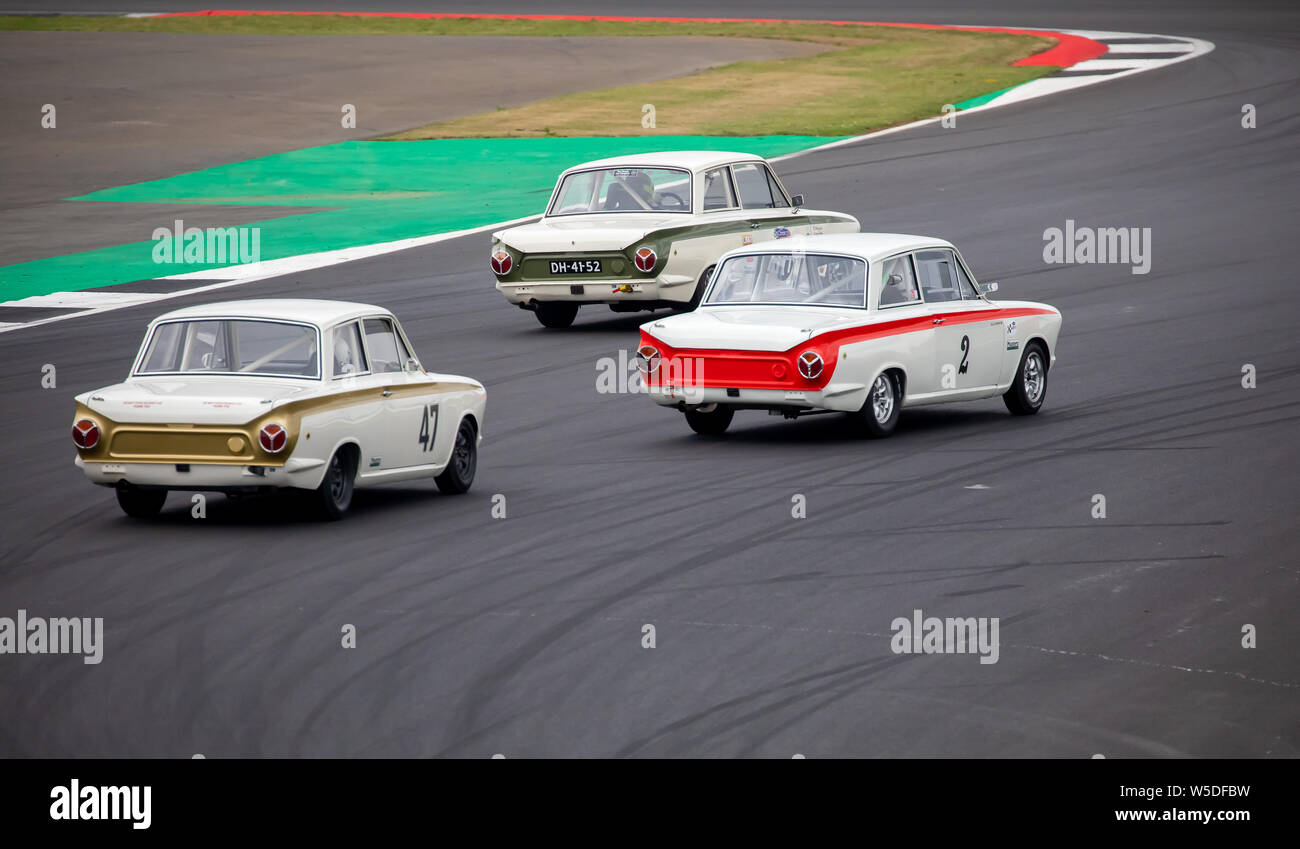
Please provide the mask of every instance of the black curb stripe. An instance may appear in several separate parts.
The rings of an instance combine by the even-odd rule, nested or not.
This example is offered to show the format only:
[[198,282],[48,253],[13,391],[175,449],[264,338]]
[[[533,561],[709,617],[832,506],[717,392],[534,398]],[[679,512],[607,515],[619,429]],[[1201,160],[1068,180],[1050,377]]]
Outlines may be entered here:
[[1125,60],[1156,59],[1169,59],[1183,57],[1190,55],[1190,51],[1180,51],[1176,52],[1129,53],[1119,52],[1109,52],[1100,58],[1106,59]]
[[82,289],[77,291],[152,294],[166,294],[217,283],[228,282],[228,280],[207,279],[197,280],[172,280],[159,278],[112,284]]
[[11,323],[22,324],[62,315],[83,312],[91,308],[86,306],[76,307],[30,307],[0,306],[0,324],[6,324]]
[[1100,38],[1095,40],[1101,43],[1110,45],[1113,44],[1188,44],[1192,43],[1184,39],[1156,36],[1150,36],[1148,37],[1132,37]]
[[1122,71],[1132,70],[1132,68],[1117,68],[1115,69],[1083,70],[1064,70],[1049,75],[1045,78],[1078,77],[1108,75],[1118,73]]

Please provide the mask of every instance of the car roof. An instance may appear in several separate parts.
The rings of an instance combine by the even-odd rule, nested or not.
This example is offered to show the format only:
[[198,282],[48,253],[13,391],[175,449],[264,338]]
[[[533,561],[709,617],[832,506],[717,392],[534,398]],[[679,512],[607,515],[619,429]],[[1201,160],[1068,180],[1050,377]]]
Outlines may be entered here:
[[686,168],[697,171],[715,167],[738,161],[763,161],[762,157],[753,154],[723,151],[663,151],[624,155],[595,160],[581,164],[567,170],[581,170],[596,167],[623,166],[670,166]]
[[802,236],[766,241],[759,244],[733,250],[734,255],[764,252],[781,253],[800,251],[812,253],[819,251],[855,255],[873,262],[898,253],[928,248],[955,248],[950,242],[936,237],[887,233],[846,233]]
[[320,299],[250,299],[213,303],[183,308],[161,315],[154,321],[221,316],[288,320],[312,323],[324,327],[364,315],[391,314],[388,310],[368,304]]

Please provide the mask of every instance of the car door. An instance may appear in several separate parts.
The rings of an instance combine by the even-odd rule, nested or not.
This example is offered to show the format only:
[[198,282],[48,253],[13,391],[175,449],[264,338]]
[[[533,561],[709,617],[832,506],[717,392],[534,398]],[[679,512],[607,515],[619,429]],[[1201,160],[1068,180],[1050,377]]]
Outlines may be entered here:
[[996,308],[975,296],[973,287],[952,250],[937,248],[915,251],[914,258],[921,294],[936,326],[934,338],[936,361],[939,368],[939,391],[963,394],[995,389],[1001,372],[1005,330]]
[[698,226],[674,244],[673,249],[682,255],[691,257],[701,273],[715,263],[718,257],[731,250],[753,244],[755,239],[748,226],[747,214],[741,207],[737,198],[730,171],[726,165],[702,171],[699,178]]
[[789,202],[779,184],[763,162],[739,162],[730,166],[739,200],[756,243],[776,239],[809,234],[807,217],[795,216]]
[[383,377],[372,373],[366,352],[359,322],[354,320],[334,326],[329,333],[330,390],[333,395],[345,398],[347,402],[332,415],[342,421],[342,432],[357,439],[361,453],[358,472],[361,476],[379,467],[378,462],[382,455],[382,448],[392,436],[383,430],[388,422],[384,414]]
[[929,310],[921,298],[911,254],[904,253],[888,258],[877,264],[879,269],[874,290],[874,321],[888,331],[867,344],[874,348],[871,373],[862,375],[864,381],[873,380],[878,366],[887,362],[902,364],[907,376],[906,397],[930,395],[940,390],[934,359],[934,328]]
[[362,318],[361,325],[371,369],[382,381],[384,423],[380,430],[385,436],[377,465],[370,457],[371,467],[386,471],[436,464],[446,452],[440,450],[440,443],[446,441],[434,386],[423,370],[410,370],[407,364],[413,357],[392,318],[386,315]]

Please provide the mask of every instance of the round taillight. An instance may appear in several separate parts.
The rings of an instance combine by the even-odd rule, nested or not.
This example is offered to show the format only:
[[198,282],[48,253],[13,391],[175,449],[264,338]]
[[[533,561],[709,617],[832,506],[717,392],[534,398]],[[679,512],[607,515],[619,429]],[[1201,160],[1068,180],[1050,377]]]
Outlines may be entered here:
[[94,421],[87,419],[81,419],[74,424],[72,430],[72,438],[77,447],[84,450],[92,449],[98,444],[100,437],[99,426]]
[[277,453],[283,450],[287,443],[287,431],[281,425],[273,423],[264,426],[259,432],[259,443],[264,450],[269,453]]
[[491,255],[491,265],[493,272],[499,276],[503,276],[509,273],[513,266],[513,258],[507,251],[499,250]]
[[800,374],[807,379],[814,379],[822,373],[824,367],[824,363],[821,357],[816,352],[810,351],[806,351],[797,359],[797,364]]
[[634,259],[635,265],[641,272],[651,272],[654,268],[657,262],[657,256],[653,249],[646,247],[642,247],[635,252]]
[[644,345],[637,349],[636,355],[638,370],[645,374],[654,374],[658,369],[661,362],[661,357],[659,351],[654,347],[650,345]]

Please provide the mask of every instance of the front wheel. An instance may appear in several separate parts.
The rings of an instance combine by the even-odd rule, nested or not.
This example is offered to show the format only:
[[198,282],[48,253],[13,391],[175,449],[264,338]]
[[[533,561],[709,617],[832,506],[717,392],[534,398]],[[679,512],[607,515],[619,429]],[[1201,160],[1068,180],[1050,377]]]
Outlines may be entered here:
[[1031,415],[1036,414],[1046,398],[1048,368],[1045,350],[1037,341],[1027,346],[1011,386],[1002,397],[1008,410],[1015,415]]
[[867,436],[874,438],[888,437],[895,430],[901,411],[901,389],[899,381],[892,373],[886,372],[877,376],[869,390],[867,400],[858,415],[862,422]]
[[120,508],[129,516],[135,518],[150,518],[159,515],[168,494],[165,489],[154,490],[142,489],[126,484],[122,484],[116,487],[116,495]]
[[355,474],[351,454],[343,449],[339,449],[332,457],[321,484],[315,491],[315,497],[323,517],[332,521],[341,519],[349,509],[353,494]]
[[685,416],[688,424],[695,433],[707,436],[717,436],[723,434],[729,426],[734,416],[734,408],[715,404],[705,408],[686,409]]
[[463,494],[469,491],[475,477],[477,458],[477,436],[474,426],[469,419],[463,419],[458,429],[456,439],[449,462],[443,472],[436,476],[435,481],[440,491],[447,494]]
[[535,315],[537,319],[544,327],[557,329],[569,327],[576,317],[580,304],[565,302],[538,302],[535,306]]

